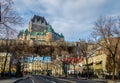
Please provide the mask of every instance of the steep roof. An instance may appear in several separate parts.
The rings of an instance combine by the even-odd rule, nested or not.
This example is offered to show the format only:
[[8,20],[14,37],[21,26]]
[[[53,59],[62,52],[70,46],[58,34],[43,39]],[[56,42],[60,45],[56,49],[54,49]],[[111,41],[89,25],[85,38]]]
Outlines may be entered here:
[[45,18],[41,16],[35,15],[34,16],[31,20],[32,22],[36,22],[35,21],[36,18],[38,22],[39,21],[41,20],[42,24],[44,21],[46,25],[48,24]]
[[54,33],[54,31],[52,27],[50,26],[52,25],[47,25],[46,28],[47,32],[51,32]]

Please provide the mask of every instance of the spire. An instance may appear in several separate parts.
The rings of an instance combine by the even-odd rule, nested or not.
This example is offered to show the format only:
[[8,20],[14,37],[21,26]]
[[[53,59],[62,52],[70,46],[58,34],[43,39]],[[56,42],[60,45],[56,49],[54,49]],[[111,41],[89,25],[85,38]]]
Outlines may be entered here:
[[24,30],[21,30],[18,35],[19,36],[23,35],[24,34]]
[[28,29],[26,29],[25,32],[26,35],[30,34],[29,33]]

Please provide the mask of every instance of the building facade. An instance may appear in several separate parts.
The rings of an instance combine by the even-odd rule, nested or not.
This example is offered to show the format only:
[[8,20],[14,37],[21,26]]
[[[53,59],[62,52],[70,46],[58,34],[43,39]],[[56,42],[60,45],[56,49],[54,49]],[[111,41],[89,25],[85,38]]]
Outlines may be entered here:
[[26,74],[30,73],[31,74],[45,74],[46,75],[48,71],[51,75],[52,71],[51,73],[52,69],[50,63],[51,65],[51,57],[50,56],[46,56],[42,57],[40,56],[32,57],[34,56],[30,57],[25,57],[21,59],[23,68],[23,73]]
[[86,66],[87,64],[89,68],[89,72],[94,74],[95,75],[99,77],[97,78],[103,78],[103,75],[107,75],[108,74],[106,68],[106,56],[107,56],[101,49],[97,49],[93,54],[87,57],[88,61],[88,65],[86,62],[86,61],[85,57],[83,63],[82,61],[83,68],[83,72],[86,72],[87,70],[87,66]]
[[7,55],[7,61],[6,62],[5,73],[9,72],[9,68],[11,57],[12,56],[9,52],[8,55],[7,53],[3,52],[1,53],[0,54],[0,73],[4,72],[3,71],[4,64],[6,56],[6,53]]
[[19,36],[18,34],[18,39],[21,40],[33,40],[43,42],[47,42],[60,40],[64,40],[64,37],[62,33],[60,34],[56,33],[50,24],[48,24],[45,18],[40,16],[34,15],[34,17],[30,20],[28,26],[28,30],[27,28],[24,32],[24,30],[20,31]]

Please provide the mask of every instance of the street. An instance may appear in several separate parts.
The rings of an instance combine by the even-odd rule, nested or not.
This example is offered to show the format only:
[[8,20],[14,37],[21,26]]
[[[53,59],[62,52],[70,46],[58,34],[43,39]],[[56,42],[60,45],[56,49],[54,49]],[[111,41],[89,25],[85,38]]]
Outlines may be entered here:
[[56,78],[48,76],[44,76],[36,75],[32,75],[34,76],[21,80],[20,80],[17,82],[14,83],[74,83],[69,81],[70,80],[64,80],[63,78],[63,80]]
[[90,80],[86,79],[79,79],[81,78],[77,79],[73,78],[63,79],[50,76],[34,75],[32,76],[22,80],[20,80],[17,82],[14,83],[107,83],[104,81],[98,80],[94,80],[88,79]]

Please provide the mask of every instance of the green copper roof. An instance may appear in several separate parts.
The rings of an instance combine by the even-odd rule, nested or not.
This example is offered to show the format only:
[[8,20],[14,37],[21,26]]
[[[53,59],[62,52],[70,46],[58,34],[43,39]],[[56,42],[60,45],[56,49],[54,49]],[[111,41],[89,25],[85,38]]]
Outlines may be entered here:
[[19,36],[23,35],[24,34],[24,30],[21,30],[18,35]]
[[47,32],[54,32],[53,27],[52,29],[51,25],[47,25],[46,28]]
[[31,32],[30,35],[35,35],[33,36],[38,35],[38,36],[41,35],[45,35],[45,32]]
[[36,33],[37,32],[31,32],[30,35],[34,35],[35,37]]
[[27,28],[25,31],[26,36],[27,35],[30,34]]
[[47,24],[46,26],[46,30],[42,31],[44,32],[39,31],[35,32],[29,32],[27,28],[24,32],[24,30],[20,31],[18,37],[23,35],[24,34],[26,36],[30,34],[31,38],[33,36],[45,36],[47,32],[48,34],[49,32],[52,33],[54,38],[57,39],[64,38],[63,34],[62,33],[60,34],[54,31],[54,30],[51,25]]
[[42,34],[38,32],[37,35],[41,35]]
[[39,35],[45,35],[45,32],[36,32],[38,36]]

